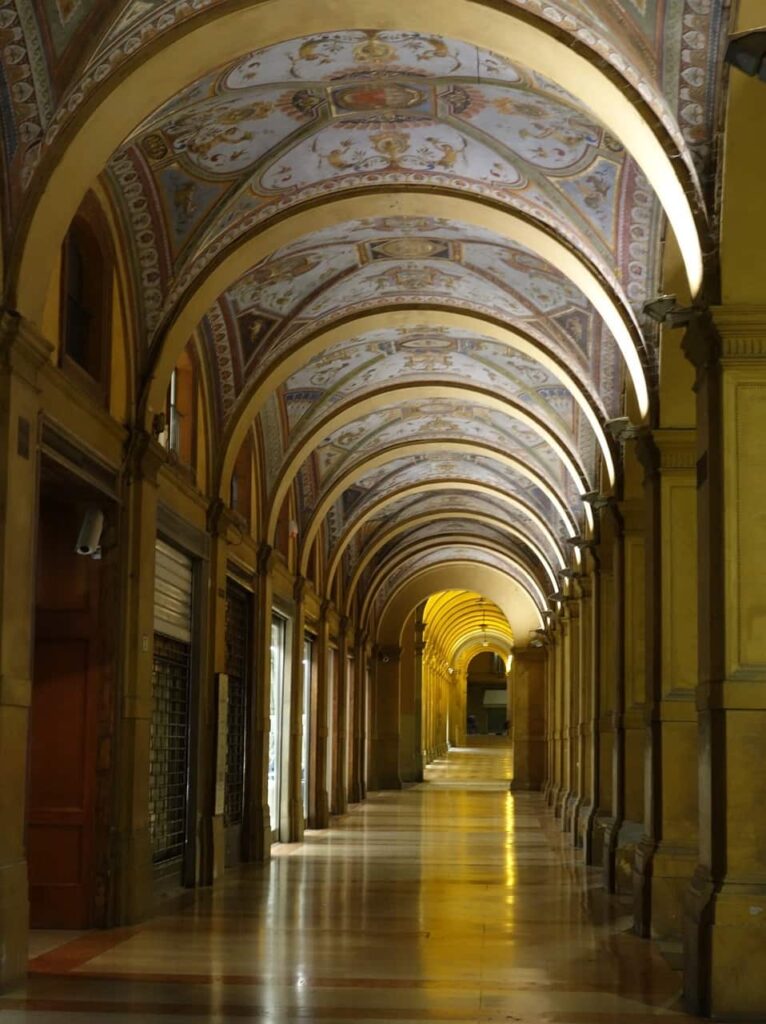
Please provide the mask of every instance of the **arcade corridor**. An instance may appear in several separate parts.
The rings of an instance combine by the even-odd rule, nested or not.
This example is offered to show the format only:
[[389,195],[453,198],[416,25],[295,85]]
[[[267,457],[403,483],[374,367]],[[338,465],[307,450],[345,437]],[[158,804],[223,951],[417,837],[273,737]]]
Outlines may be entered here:
[[[213,890],[199,890],[165,906],[146,925],[77,938],[32,960],[28,988],[13,990],[0,999],[2,1024],[114,1022],[261,1021],[300,1021],[557,1022],[571,1024],[668,1022],[683,1019],[676,1009],[680,982],[653,946],[628,934],[628,913],[604,893],[597,870],[584,868],[545,810],[540,794],[509,794],[510,749],[502,739],[479,738],[470,749],[455,750],[426,770],[426,782],[400,792],[377,792],[326,831],[309,833],[303,845],[279,845],[270,864],[241,867]],[[32,942],[42,949],[48,936],[35,934]]]

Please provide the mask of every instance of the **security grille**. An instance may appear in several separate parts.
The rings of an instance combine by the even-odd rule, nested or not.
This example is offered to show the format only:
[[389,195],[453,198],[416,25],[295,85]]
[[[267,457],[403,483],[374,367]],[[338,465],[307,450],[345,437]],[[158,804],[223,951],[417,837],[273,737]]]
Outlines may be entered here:
[[241,824],[243,818],[244,798],[244,781],[246,750],[247,694],[248,682],[250,599],[248,593],[230,582],[227,591],[226,642],[226,669],[228,677],[227,747],[224,810],[224,822],[226,826]]
[[160,634],[154,634],[153,704],[150,745],[150,830],[154,863],[166,863],[182,856],[185,842],[188,765],[189,691],[190,679],[190,646],[180,641]]

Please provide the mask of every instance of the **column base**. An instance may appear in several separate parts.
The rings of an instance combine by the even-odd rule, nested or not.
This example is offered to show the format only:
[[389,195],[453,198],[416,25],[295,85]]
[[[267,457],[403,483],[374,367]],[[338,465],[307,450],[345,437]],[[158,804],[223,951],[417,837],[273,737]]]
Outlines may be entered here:
[[316,807],[314,815],[309,822],[309,828],[317,830],[322,830],[328,828],[330,820],[329,805],[326,790],[322,790],[317,797]]
[[398,774],[388,773],[383,773],[378,777],[376,789],[381,790],[402,790],[402,781]]
[[572,804],[571,809],[570,829],[572,836],[572,845],[576,848],[582,847],[582,841],[580,829],[580,817],[582,812],[583,804],[582,797],[578,795]]
[[568,831],[567,825],[566,814],[567,803],[571,796],[570,791],[566,788],[562,787],[559,791],[554,808],[555,817],[560,819],[562,831]]
[[246,840],[246,860],[252,862],[260,862],[269,861],[271,854],[271,833],[270,810],[268,804],[262,806],[260,805],[253,809],[247,829]]
[[549,793],[549,805],[555,818],[557,815],[557,809],[560,808],[560,802],[561,784],[554,782]]
[[680,941],[683,933],[683,916],[685,896],[697,864],[698,854],[695,848],[661,842],[657,844],[644,835],[637,849],[634,864],[633,884],[634,904],[634,924],[636,933],[642,937],[658,939],[664,941]]
[[149,828],[128,832],[117,832],[114,842],[115,872],[114,905],[114,914],[109,923],[116,926],[136,924],[146,919],[152,913],[154,904],[152,869],[152,854]]
[[620,827],[620,823],[617,819],[610,817],[600,819],[601,841],[601,862],[603,881],[607,892],[612,893],[616,892],[616,854]]
[[578,844],[583,850],[584,863],[589,867],[601,863],[594,859],[595,846],[594,839],[594,834],[596,819],[596,809],[593,804],[583,802],[580,806],[577,821]]
[[2,938],[2,956],[0,956],[0,991],[24,979],[27,971],[29,926],[29,908],[27,866],[25,860],[0,867],[0,934]]
[[699,867],[686,894],[684,912],[684,1000],[690,1012],[719,1019],[742,1021],[763,1021],[766,1010],[766,885],[726,883],[716,892],[712,882]]
[[643,837],[644,831],[643,824],[628,820],[622,822],[618,835],[615,856],[614,881],[614,891],[618,893],[632,895],[633,891],[633,882],[634,864],[638,847]]
[[562,832],[569,833],[574,831],[574,827],[576,815],[576,810],[579,805],[580,800],[578,795],[572,791],[568,791],[565,796],[562,802],[561,825]]
[[304,828],[304,808],[302,799],[298,800],[291,800],[288,809],[288,819],[290,823],[290,832],[288,841],[294,843],[298,843],[303,840]]

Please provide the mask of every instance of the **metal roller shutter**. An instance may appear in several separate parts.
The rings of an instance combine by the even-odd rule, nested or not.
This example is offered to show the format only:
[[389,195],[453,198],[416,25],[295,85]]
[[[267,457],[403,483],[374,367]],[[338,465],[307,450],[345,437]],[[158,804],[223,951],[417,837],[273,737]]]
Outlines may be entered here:
[[153,701],[150,740],[150,783],[149,806],[153,860],[156,865],[180,865],[185,846],[188,785],[190,690],[192,645],[192,597],[193,569],[191,559],[159,539],[156,544],[153,687]]
[[193,580],[192,562],[186,555],[161,540],[156,541],[154,625],[155,632],[168,636],[185,643],[191,643]]

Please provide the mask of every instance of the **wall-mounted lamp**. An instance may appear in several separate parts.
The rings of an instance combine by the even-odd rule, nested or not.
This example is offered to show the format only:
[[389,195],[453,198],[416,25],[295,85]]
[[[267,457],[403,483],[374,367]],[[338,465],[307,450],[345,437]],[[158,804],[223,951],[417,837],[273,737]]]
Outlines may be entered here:
[[614,502],[614,498],[610,496],[600,494],[598,491],[591,491],[581,495],[582,501],[591,506],[594,511],[598,511],[606,507]]
[[620,443],[637,439],[642,431],[642,428],[631,423],[629,417],[618,417],[605,421],[605,427],[616,441]]
[[673,328],[688,326],[687,325],[699,310],[694,306],[684,307],[679,304],[674,294],[663,294],[643,304],[643,313],[657,323]]

